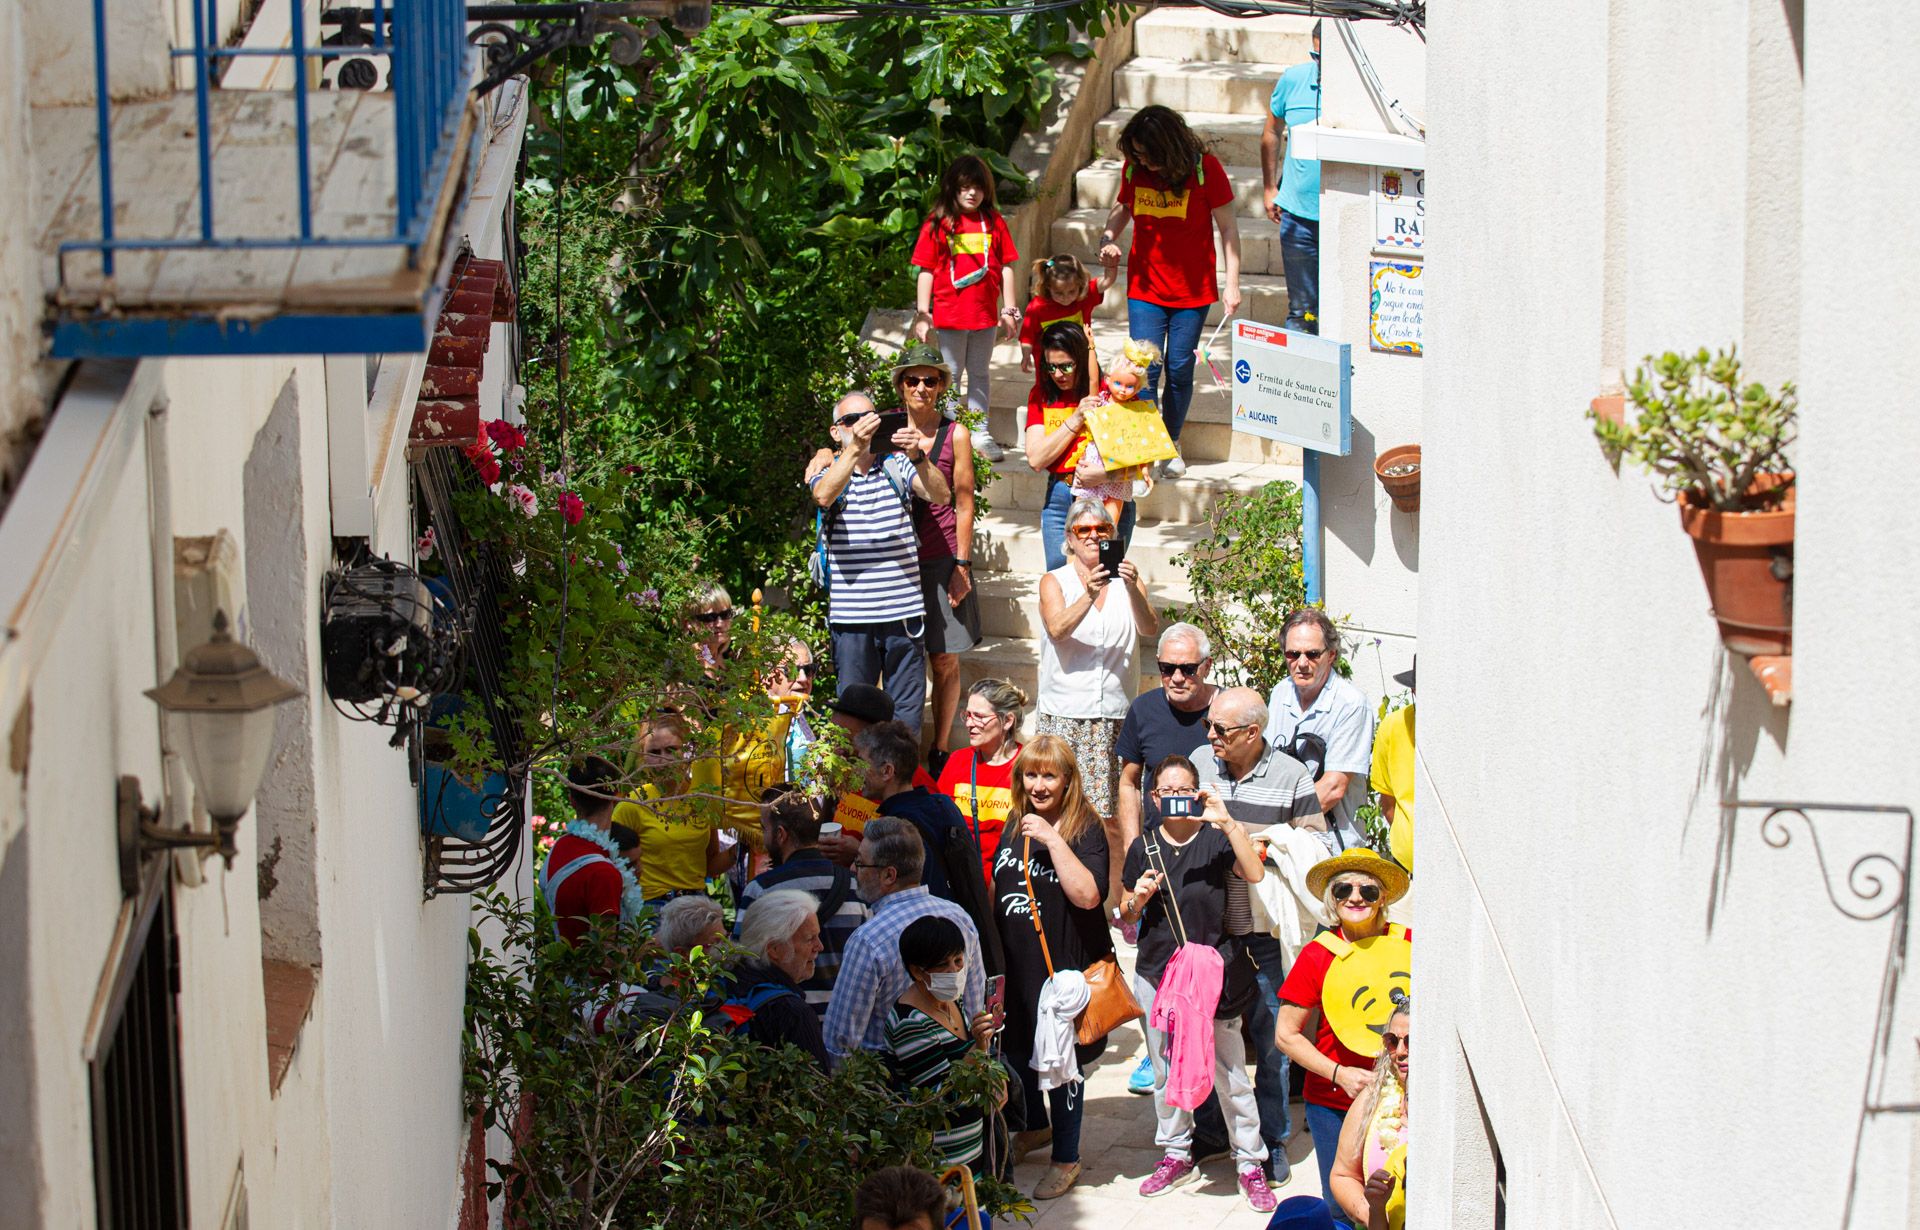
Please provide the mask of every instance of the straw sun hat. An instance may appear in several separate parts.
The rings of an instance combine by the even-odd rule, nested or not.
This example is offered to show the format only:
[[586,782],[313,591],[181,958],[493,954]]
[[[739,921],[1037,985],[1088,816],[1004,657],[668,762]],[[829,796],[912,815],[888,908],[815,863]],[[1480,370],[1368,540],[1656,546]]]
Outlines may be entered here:
[[1363,873],[1379,880],[1383,890],[1383,905],[1389,905],[1403,898],[1411,885],[1408,873],[1398,865],[1369,849],[1354,848],[1315,864],[1307,873],[1306,882],[1309,893],[1315,897],[1323,897],[1332,878],[1344,873]]

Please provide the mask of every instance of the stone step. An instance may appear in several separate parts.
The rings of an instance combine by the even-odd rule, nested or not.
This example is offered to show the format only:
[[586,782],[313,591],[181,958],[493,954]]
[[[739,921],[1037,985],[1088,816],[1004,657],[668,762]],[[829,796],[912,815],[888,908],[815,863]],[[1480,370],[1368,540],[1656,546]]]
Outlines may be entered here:
[[[1225,165],[1260,166],[1260,142],[1265,123],[1266,100],[1263,96],[1259,105],[1243,112],[1225,113],[1190,110],[1184,112],[1184,117],[1212,153]],[[1119,158],[1118,135],[1135,113],[1135,107],[1122,106],[1097,122],[1095,132],[1096,157]]]
[[[962,692],[978,680],[989,678],[1007,679],[1025,691],[1030,699],[1038,702],[1039,641],[1028,638],[987,637],[971,651],[959,655]],[[1136,649],[1135,660],[1140,673],[1133,694],[1159,686],[1153,645],[1143,640]],[[1032,730],[1030,717],[1023,728],[1030,737]]]
[[[1116,158],[1102,158],[1093,161],[1075,173],[1074,208],[1111,209],[1120,184],[1122,161]],[[1264,216],[1260,167],[1257,163],[1250,165],[1226,165],[1226,172],[1235,190],[1236,208],[1243,234],[1250,227],[1264,220],[1271,226],[1277,226]]]
[[[975,520],[974,560],[982,571],[1043,573],[1046,568],[1039,513],[1034,510],[996,508]],[[1201,525],[1141,520],[1136,526],[1126,554],[1148,585],[1185,583],[1186,571],[1172,561],[1206,535]]]
[[[1279,463],[1239,461],[1193,461],[1188,462],[1187,474],[1177,480],[1157,481],[1149,493],[1138,502],[1139,516],[1160,523],[1197,524],[1214,501],[1227,492],[1252,492],[1275,480],[1301,481],[1298,466]],[[1005,459],[995,467],[998,476],[988,495],[994,509],[1037,513],[1044,506],[1048,477],[1028,466],[1023,449],[1009,448]]]
[[1263,120],[1275,83],[1289,65],[1283,63],[1209,62],[1138,56],[1115,72],[1113,81],[1115,107],[1136,108],[1157,104],[1182,112],[1247,114]]
[[[978,582],[983,633],[990,638],[1037,641],[1046,634],[1039,612],[1039,573],[983,573]],[[1190,588],[1182,581],[1175,584],[1147,585],[1147,594],[1156,612],[1163,612],[1170,606],[1187,606],[1193,601]]]
[[1134,29],[1134,45],[1143,54],[1171,60],[1258,63],[1288,65],[1309,59],[1314,18],[1297,16],[1268,16],[1250,19],[1230,17],[1204,8],[1160,8],[1137,19]]
[[[1284,275],[1284,266],[1277,226],[1261,217],[1240,218],[1239,233],[1242,275],[1253,273]],[[1097,253],[1100,235],[1104,229],[1109,211],[1104,208],[1081,208],[1065,212],[1052,223],[1049,234],[1050,250],[1055,253]],[[1216,239],[1216,270],[1224,270],[1224,254]]]

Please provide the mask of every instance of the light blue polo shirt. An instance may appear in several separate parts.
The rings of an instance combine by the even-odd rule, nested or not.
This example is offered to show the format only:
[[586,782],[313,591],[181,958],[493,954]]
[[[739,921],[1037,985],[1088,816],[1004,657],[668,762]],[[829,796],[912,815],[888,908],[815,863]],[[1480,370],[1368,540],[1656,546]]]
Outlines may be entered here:
[[1349,845],[1360,838],[1354,817],[1359,803],[1367,797],[1374,731],[1373,711],[1364,693],[1354,684],[1336,673],[1330,675],[1312,704],[1303,711],[1292,679],[1284,677],[1269,695],[1269,719],[1264,734],[1275,749],[1288,750],[1302,734],[1316,737],[1325,748],[1325,762],[1318,768],[1351,774],[1354,779],[1344,797],[1336,804],[1329,821]]
[[[1289,128],[1317,121],[1320,113],[1320,64],[1315,61],[1306,61],[1286,69],[1275,85],[1270,98],[1270,111]],[[1300,218],[1317,221],[1319,217],[1319,162],[1294,156],[1296,145],[1290,134],[1276,202],[1283,210]]]

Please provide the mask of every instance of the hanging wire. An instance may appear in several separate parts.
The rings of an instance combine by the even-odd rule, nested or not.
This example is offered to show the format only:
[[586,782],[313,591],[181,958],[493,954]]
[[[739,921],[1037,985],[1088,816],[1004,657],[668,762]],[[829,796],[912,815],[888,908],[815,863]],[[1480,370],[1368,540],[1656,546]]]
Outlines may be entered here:
[[[565,243],[566,139],[570,105],[568,64],[561,59],[559,102],[560,115],[557,127],[557,172],[554,187],[554,284],[553,339],[555,370],[556,406],[560,439],[560,486],[563,494],[572,480],[567,392],[567,376],[569,341],[564,314],[563,280]],[[558,739],[559,695],[565,648],[570,593],[571,549],[569,544],[571,524],[562,512],[561,520],[560,599],[549,710],[550,733]]]

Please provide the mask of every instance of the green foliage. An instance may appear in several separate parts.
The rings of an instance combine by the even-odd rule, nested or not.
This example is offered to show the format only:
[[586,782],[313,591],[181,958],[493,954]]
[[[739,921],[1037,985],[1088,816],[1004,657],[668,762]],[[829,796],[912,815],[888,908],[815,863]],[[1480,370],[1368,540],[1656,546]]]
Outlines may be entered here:
[[[996,1094],[995,1074],[984,1069],[962,1071],[942,1096],[906,1096],[893,1091],[878,1060],[859,1056],[828,1077],[793,1047],[772,1050],[716,1030],[713,1003],[729,953],[671,957],[628,928],[600,927],[576,947],[556,939],[542,905],[528,912],[496,892],[480,898],[487,927],[503,936],[496,949],[471,932],[465,1040],[465,1089],[469,1108],[518,1140],[513,1158],[491,1160],[490,1194],[502,1192],[527,1230],[712,1226],[845,1227],[853,1192],[868,1173],[891,1164],[932,1165],[932,1133],[957,1103],[987,1106]],[[679,988],[658,1015],[628,1014],[617,1031],[596,1035],[584,1022],[613,984],[639,984],[651,969],[655,986]],[[982,1183],[982,1200],[999,1212],[1020,1210],[1025,1202],[1004,1183]]]
[[1711,354],[1704,348],[1689,356],[1671,352],[1648,358],[1627,387],[1637,418],[1613,424],[1589,411],[1596,435],[1615,459],[1628,458],[1661,480],[1663,488],[1676,496],[1686,492],[1702,504],[1722,511],[1750,511],[1776,505],[1786,489],[1785,483],[1758,494],[1750,490],[1759,475],[1792,472],[1788,451],[1796,436],[1797,396],[1792,381],[1771,392],[1757,382],[1740,385],[1740,362],[1732,348]]
[[1305,585],[1301,554],[1301,492],[1296,483],[1276,480],[1251,493],[1229,492],[1208,508],[1205,536],[1174,562],[1186,569],[1195,601],[1187,610],[1168,613],[1202,627],[1212,642],[1220,682],[1227,686],[1246,685],[1266,692],[1285,675],[1280,628],[1288,613],[1305,604]]

